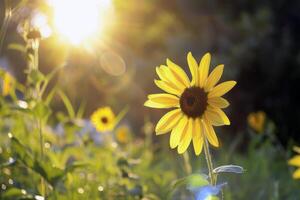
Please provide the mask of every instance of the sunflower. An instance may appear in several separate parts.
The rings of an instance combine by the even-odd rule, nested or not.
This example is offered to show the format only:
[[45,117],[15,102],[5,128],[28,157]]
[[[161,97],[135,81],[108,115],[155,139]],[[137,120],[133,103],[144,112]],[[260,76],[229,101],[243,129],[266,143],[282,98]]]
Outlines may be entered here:
[[226,115],[221,109],[229,106],[228,101],[222,97],[226,93],[234,87],[236,83],[235,81],[227,81],[216,85],[222,76],[224,65],[218,65],[209,75],[209,68],[211,59],[211,55],[207,52],[202,58],[199,65],[190,52],[187,55],[187,61],[192,77],[191,82],[183,69],[167,58],[166,64],[155,68],[160,80],[154,80],[155,84],[166,93],[153,94],[148,95],[148,99],[144,105],[153,108],[175,108],[167,113],[158,121],[155,130],[156,134],[159,135],[171,132],[170,139],[170,148],[177,148],[178,153],[181,154],[185,152],[192,141],[194,149],[196,155],[200,154],[203,147],[203,143],[207,140],[212,146],[219,147],[219,142],[213,127],[214,126],[230,125],[230,121]]
[[116,129],[116,139],[119,143],[124,144],[128,143],[130,139],[131,135],[130,137],[130,130],[128,126],[124,125],[120,126],[120,127]]
[[91,116],[91,121],[94,126],[95,126],[96,130],[100,132],[109,131],[113,130],[113,127],[114,129],[116,123],[116,119],[115,115],[111,109],[110,107],[104,107],[96,110]]
[[15,81],[15,80],[12,75],[11,75],[7,72],[5,72],[3,78],[2,93],[3,97],[4,96],[10,95],[9,94],[13,88]]
[[298,167],[298,168],[293,174],[293,178],[296,179],[300,179],[300,147],[295,146],[293,149],[295,149],[293,150],[299,154],[295,156],[288,161],[288,163],[289,165]]
[[247,119],[248,121],[249,126],[258,133],[262,133],[264,130],[266,118],[266,116],[265,112],[261,111],[257,111],[259,112],[253,112],[249,114]]

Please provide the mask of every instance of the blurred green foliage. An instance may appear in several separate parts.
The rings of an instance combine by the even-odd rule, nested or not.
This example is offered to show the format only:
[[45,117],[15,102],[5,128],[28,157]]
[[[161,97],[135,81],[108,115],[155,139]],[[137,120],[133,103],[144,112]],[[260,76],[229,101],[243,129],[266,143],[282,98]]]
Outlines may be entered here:
[[[25,42],[17,43],[20,39],[15,30],[16,25],[5,26],[6,40],[2,31],[0,39],[4,41],[3,54],[10,59],[10,68],[18,81],[14,82],[9,95],[0,97],[0,199],[8,200],[23,199],[38,199],[42,194],[49,199],[184,199],[193,199],[193,195],[188,187],[201,187],[209,185],[204,176],[207,172],[203,153],[198,158],[190,153],[190,163],[194,174],[188,174],[182,157],[171,151],[168,146],[167,136],[154,137],[152,119],[158,116],[151,116],[142,106],[145,99],[145,90],[153,90],[154,67],[168,56],[184,66],[184,56],[188,50],[193,50],[198,57],[208,50],[217,56],[217,60],[230,66],[225,77],[237,77],[241,89],[232,99],[233,126],[236,134],[227,134],[229,129],[219,129],[218,133],[224,141],[222,148],[213,151],[214,165],[219,166],[229,163],[242,166],[246,171],[241,175],[221,173],[218,177],[218,183],[227,182],[222,194],[225,199],[298,199],[300,182],[292,179],[292,169],[286,165],[291,154],[288,150],[290,146],[282,147],[277,134],[286,134],[278,131],[290,126],[281,124],[283,117],[281,100],[268,104],[273,97],[270,93],[265,101],[260,101],[271,86],[277,95],[276,82],[282,79],[277,75],[285,71],[283,67],[288,63],[292,72],[299,63],[299,49],[292,42],[295,38],[292,25],[286,24],[287,32],[282,31],[277,21],[287,12],[282,1],[243,1],[234,3],[226,1],[221,3],[202,1],[130,1],[115,0],[116,21],[112,24],[104,38],[88,53],[83,47],[70,48],[54,37],[42,41],[40,48],[40,64],[38,69],[28,71],[26,62],[30,59]],[[97,133],[87,118],[99,105],[109,105],[121,111],[128,103],[131,110],[121,122],[133,128],[131,139],[126,144],[117,142],[115,130],[110,133]],[[270,122],[271,127],[259,135],[246,128],[246,116],[249,112],[261,107],[274,114],[275,124]],[[114,52],[121,57],[126,64],[126,72],[118,76],[114,76],[105,71],[99,59],[106,52]],[[38,1],[33,1],[23,6],[31,8],[39,5]],[[6,72],[1,70],[0,81]],[[281,10],[285,11],[281,16],[276,13]],[[20,19],[29,17],[20,15]],[[41,145],[44,152],[41,156]],[[291,121],[298,119],[294,116]]]

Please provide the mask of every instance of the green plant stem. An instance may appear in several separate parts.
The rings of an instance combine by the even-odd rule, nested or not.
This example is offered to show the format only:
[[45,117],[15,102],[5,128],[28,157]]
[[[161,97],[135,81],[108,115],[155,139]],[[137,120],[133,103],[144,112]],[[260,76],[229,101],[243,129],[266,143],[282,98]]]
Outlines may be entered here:
[[215,185],[216,183],[216,178],[214,173],[213,172],[213,165],[210,153],[208,144],[207,139],[204,139],[204,146],[203,144],[204,148],[205,156],[209,172],[209,176],[211,185]]
[[[44,159],[44,147],[43,128],[43,123],[41,118],[40,117],[36,117],[36,120],[38,128],[39,135],[40,151],[40,159],[43,163]],[[39,50],[39,41],[37,38],[32,44],[34,52],[33,59],[33,65],[32,65],[34,70],[38,70],[39,66],[38,59],[39,61],[39,54],[38,56]],[[40,102],[42,100],[41,95],[40,84],[39,84],[35,86],[35,91],[33,91],[33,98],[35,98],[37,102]],[[41,178],[41,193],[44,198],[47,194],[46,180],[42,177]]]
[[183,156],[185,169],[187,174],[189,175],[190,173],[191,175],[192,169],[190,162],[188,151],[187,151],[185,152],[184,152]]
[[9,22],[10,19],[12,14],[12,11],[9,0],[5,0],[4,3],[4,5],[5,9],[4,7],[5,12],[3,21],[0,32],[0,55],[2,52],[1,53],[3,45],[3,44]]
[[44,144],[43,146],[44,141],[42,131],[42,121],[41,119],[37,119],[38,127],[39,134],[40,146],[40,157],[43,161],[44,157]]
[[39,40],[37,39],[36,38],[34,42],[33,40],[33,44],[34,48],[33,46],[34,52],[34,68],[37,69],[38,69],[39,64],[38,60],[39,62],[38,52],[39,44]]
[[[42,121],[41,119],[37,119],[38,128],[39,134],[40,150],[40,160],[43,161],[44,159],[44,140],[42,130]],[[46,186],[45,181],[43,177],[41,177],[41,192],[42,196],[44,196],[45,198],[46,192]]]

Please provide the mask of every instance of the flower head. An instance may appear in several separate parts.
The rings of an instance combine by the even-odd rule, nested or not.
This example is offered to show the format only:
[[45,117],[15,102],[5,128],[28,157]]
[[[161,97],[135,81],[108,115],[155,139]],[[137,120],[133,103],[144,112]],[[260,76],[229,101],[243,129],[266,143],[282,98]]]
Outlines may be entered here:
[[12,75],[9,74],[11,73],[5,72],[3,76],[2,92],[2,95],[5,96],[9,95],[12,89],[15,82],[15,80]]
[[223,183],[214,186],[210,185],[206,185],[201,187],[195,188],[190,188],[190,189],[194,194],[195,200],[219,200],[219,198],[215,195],[218,195],[221,191],[224,186],[228,184],[227,183]]
[[200,154],[203,146],[203,142],[207,139],[212,146],[219,147],[219,142],[215,132],[213,126],[229,125],[230,121],[226,115],[221,109],[229,106],[228,101],[221,97],[234,87],[236,83],[235,81],[227,81],[216,85],[222,76],[224,65],[218,65],[209,75],[209,69],[211,56],[208,52],[203,56],[199,65],[191,53],[188,53],[187,59],[192,78],[191,82],[183,69],[168,59],[167,60],[167,65],[163,65],[156,67],[156,71],[160,79],[154,81],[156,85],[167,93],[154,94],[148,95],[148,99],[144,105],[148,107],[157,108],[175,108],[162,117],[157,124],[155,130],[157,135],[164,134],[171,131],[170,142],[171,148],[176,148],[180,154],[185,152],[192,141],[196,155]]
[[288,163],[289,165],[298,167],[297,171],[296,169],[295,172],[293,174],[293,178],[296,179],[300,179],[300,147],[296,147],[295,145],[294,150],[294,151],[298,153],[299,154],[295,156],[288,161]]
[[124,144],[128,143],[128,142],[130,139],[130,130],[128,126],[124,125],[121,126],[117,128],[115,133],[116,135],[116,139],[119,143]]
[[116,121],[115,123],[116,119],[115,115],[113,112],[110,107],[104,107],[96,110],[91,116],[91,121],[95,127],[97,131],[101,132],[110,131],[115,127]]
[[248,123],[249,126],[258,133],[262,133],[264,130],[265,123],[266,119],[266,115],[265,112],[261,111],[257,111],[259,112],[253,112],[249,114],[247,119]]

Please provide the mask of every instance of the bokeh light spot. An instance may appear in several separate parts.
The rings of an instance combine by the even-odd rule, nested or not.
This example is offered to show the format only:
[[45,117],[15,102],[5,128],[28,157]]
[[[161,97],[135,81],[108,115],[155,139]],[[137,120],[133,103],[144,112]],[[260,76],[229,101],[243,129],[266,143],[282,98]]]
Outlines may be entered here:
[[112,52],[106,52],[101,55],[100,60],[101,67],[102,67],[104,71],[111,75],[115,76],[119,76],[125,73],[126,69],[126,65],[124,60],[121,56],[116,53]]

